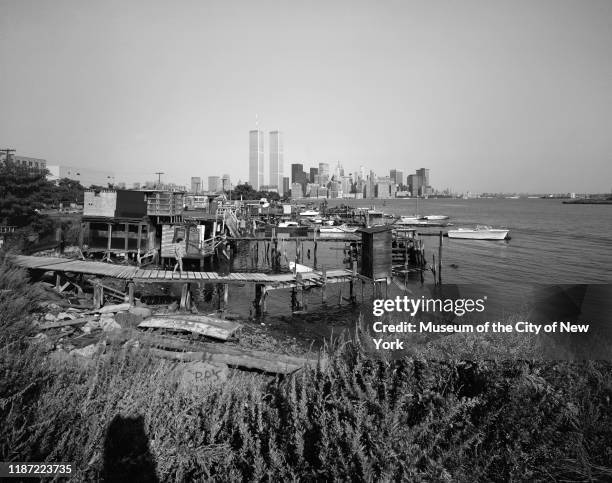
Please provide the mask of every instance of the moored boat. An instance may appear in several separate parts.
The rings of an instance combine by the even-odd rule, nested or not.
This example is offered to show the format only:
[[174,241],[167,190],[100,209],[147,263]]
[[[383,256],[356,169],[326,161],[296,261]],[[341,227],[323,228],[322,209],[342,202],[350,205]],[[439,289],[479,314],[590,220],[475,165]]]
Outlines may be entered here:
[[445,215],[427,215],[423,217],[423,218],[430,221],[445,220],[449,219],[449,216]]
[[354,233],[359,227],[353,227],[345,225],[338,226],[322,226],[318,228],[320,234],[333,234]]
[[480,225],[473,229],[467,228],[460,228],[448,231],[448,238],[465,239],[490,240],[503,240],[508,238],[509,229],[497,229],[486,226],[480,226]]

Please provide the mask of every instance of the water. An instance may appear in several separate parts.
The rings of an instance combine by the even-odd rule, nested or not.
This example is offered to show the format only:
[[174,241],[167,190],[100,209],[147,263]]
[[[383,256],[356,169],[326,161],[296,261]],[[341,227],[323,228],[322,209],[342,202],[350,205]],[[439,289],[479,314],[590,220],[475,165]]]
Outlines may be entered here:
[[[469,285],[471,292],[497,294],[487,308],[499,315],[523,310],[522,303],[534,284],[612,283],[612,222],[612,205],[564,205],[559,200],[539,199],[497,199],[443,200],[419,200],[419,214],[447,214],[455,227],[472,227],[479,224],[510,228],[511,241],[460,240],[443,238],[443,262],[442,273],[444,285]],[[251,319],[254,285],[230,286],[229,311],[242,320],[249,319],[277,338],[294,338],[304,346],[320,344],[323,339],[353,328],[360,313],[370,320],[373,294],[371,285],[357,283],[356,290],[358,304],[354,306],[339,300],[340,296],[348,296],[348,284],[328,285],[327,300],[323,301],[319,290],[311,290],[306,297],[308,309],[306,314],[291,315],[290,290],[273,290],[267,298],[267,314],[258,320]],[[367,207],[373,204],[380,210],[397,215],[410,215],[416,212],[416,200],[394,199],[385,201],[377,200],[354,200],[350,205]],[[318,267],[336,268],[344,266],[343,243],[319,243],[317,255]],[[243,243],[234,262],[234,269],[261,270],[265,265],[265,244],[259,242],[259,267],[253,264],[249,245]],[[433,276],[427,272],[424,287],[417,278],[406,281],[410,296],[431,295],[433,288]],[[283,266],[295,258],[295,242],[288,241],[280,244]],[[428,263],[432,262],[432,254],[437,254],[439,238],[423,237]],[[391,297],[407,294],[395,283],[383,289],[383,296]],[[304,264],[313,265],[313,244],[304,242],[304,251],[311,250],[311,258],[304,257]],[[214,310],[214,303],[200,304],[200,310]],[[329,200],[330,207],[346,203],[346,200]],[[446,228],[428,228],[430,232],[438,233]]]
[[[509,288],[528,281],[532,283],[612,283],[612,205],[572,205],[549,199],[490,199],[446,200],[428,199],[419,201],[420,214],[442,214],[450,216],[454,227],[473,227],[478,224],[510,228],[511,241],[462,240],[443,238],[443,281],[451,283],[490,283],[503,284]],[[404,199],[385,200],[385,206],[379,201],[376,207],[387,213],[410,215],[416,211],[416,200]],[[438,239],[434,237],[423,237],[429,262],[434,249],[437,253]],[[360,200],[353,203],[357,206],[370,206],[373,200]],[[437,232],[445,228],[431,228],[426,231]],[[450,264],[457,264],[457,269],[447,268]]]

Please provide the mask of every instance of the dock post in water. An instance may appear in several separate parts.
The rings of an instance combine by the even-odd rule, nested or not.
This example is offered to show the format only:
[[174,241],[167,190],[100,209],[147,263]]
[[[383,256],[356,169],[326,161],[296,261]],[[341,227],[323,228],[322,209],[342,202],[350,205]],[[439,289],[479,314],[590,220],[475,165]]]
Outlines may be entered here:
[[256,284],[255,287],[256,290],[255,295],[255,299],[254,303],[256,316],[261,316],[265,311],[265,302],[266,292],[264,284]]
[[132,306],[134,306],[135,301],[134,294],[134,287],[135,285],[133,281],[130,281],[128,284],[128,296],[129,304]]
[[356,299],[354,292],[354,285],[356,277],[357,263],[358,262],[354,261],[352,263],[352,273],[349,284],[349,298],[351,303],[355,303]]
[[181,310],[189,310],[190,308],[191,303],[190,284],[185,282],[182,286],[181,294],[180,307]]
[[322,302],[326,302],[326,293],[327,275],[326,268],[322,266],[322,279],[321,292]]

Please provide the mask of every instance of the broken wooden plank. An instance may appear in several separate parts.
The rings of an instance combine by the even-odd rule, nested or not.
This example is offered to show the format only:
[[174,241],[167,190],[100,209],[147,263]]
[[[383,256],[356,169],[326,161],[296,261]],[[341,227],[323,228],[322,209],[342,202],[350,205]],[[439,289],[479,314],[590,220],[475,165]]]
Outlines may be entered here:
[[243,326],[240,324],[207,316],[195,315],[177,315],[173,316],[163,315],[154,315],[139,324],[138,328],[153,328],[186,331],[221,340],[227,340],[238,330]]
[[238,356],[226,354],[220,354],[206,353],[201,351],[195,352],[177,352],[168,350],[153,348],[149,348],[149,353],[155,356],[184,362],[205,361],[217,364],[221,363],[230,366],[239,367],[258,370],[264,372],[276,374],[290,374],[300,369],[302,367],[281,362],[264,360],[247,356]]
[[[232,366],[261,370],[267,372],[287,374],[308,365],[315,368],[318,363],[322,369],[326,366],[326,359],[308,358],[248,349],[223,344],[184,340],[174,337],[138,332],[134,336],[145,345],[156,346],[161,348],[170,349],[170,354],[175,354],[179,351],[186,351],[191,354],[185,360],[209,360],[213,362],[222,362]],[[129,336],[126,332],[123,337]],[[204,359],[196,359],[200,356]]]
[[56,328],[60,328],[85,324],[90,321],[98,320],[97,317],[86,317],[82,318],[68,320],[63,320],[63,321],[40,325],[38,328],[40,330],[47,330]]

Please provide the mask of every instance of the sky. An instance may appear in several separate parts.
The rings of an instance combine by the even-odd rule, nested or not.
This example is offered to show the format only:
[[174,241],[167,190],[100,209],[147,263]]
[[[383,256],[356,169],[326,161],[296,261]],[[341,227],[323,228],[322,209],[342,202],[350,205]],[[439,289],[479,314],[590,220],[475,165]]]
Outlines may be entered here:
[[[42,158],[53,164],[114,171],[117,181],[140,182],[156,179],[155,172],[163,171],[162,181],[189,185],[189,177],[230,174],[234,182],[248,179],[248,133],[256,124],[264,131],[281,130],[284,134],[286,177],[292,164],[341,163],[348,172],[363,166],[384,177],[394,168],[409,174],[422,167],[429,168],[433,188],[478,192],[609,192],[612,188],[612,1],[604,0],[333,1],[137,0],[0,0],[0,148],[16,148],[17,154]],[[265,140],[265,183],[268,176],[268,136]]]

